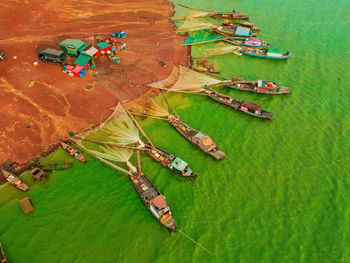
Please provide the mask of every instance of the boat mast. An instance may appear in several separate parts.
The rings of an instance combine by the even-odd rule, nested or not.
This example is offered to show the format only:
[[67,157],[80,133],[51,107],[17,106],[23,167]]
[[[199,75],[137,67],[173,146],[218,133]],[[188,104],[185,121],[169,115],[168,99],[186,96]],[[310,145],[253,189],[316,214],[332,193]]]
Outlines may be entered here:
[[147,140],[153,148],[155,147],[152,142],[146,134],[142,128],[138,123],[134,117],[132,115],[127,108],[124,107],[124,108],[129,115],[132,119],[143,135]]

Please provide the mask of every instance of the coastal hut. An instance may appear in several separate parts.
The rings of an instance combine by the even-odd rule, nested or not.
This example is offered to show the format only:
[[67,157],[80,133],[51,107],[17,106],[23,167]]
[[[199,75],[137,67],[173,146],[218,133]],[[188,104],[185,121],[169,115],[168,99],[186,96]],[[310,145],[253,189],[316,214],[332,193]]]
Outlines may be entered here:
[[104,54],[109,50],[110,50],[114,47],[112,45],[105,42],[101,42],[95,45],[99,48],[99,53],[98,53],[99,55]]
[[32,176],[35,180],[39,180],[39,181],[46,177],[47,177],[47,173],[41,169],[36,167],[36,168],[33,169],[30,174],[32,175]]
[[67,39],[59,43],[59,44],[62,50],[63,51],[67,53],[72,55],[77,56],[81,53],[80,52],[87,48],[87,45],[82,41],[78,39]]
[[74,63],[76,66],[80,66],[86,70],[89,68],[89,63],[92,57],[91,56],[84,53],[81,53],[78,57],[74,62]]
[[20,200],[19,199],[19,204],[22,209],[24,213],[25,214],[27,215],[33,212],[34,212],[35,209],[32,203],[30,198],[28,197],[26,197],[24,198]]

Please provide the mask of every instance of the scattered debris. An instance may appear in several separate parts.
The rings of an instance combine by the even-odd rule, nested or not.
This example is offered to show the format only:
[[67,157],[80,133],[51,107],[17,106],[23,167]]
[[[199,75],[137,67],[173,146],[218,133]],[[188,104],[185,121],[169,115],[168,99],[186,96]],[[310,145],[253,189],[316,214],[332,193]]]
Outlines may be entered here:
[[6,57],[6,55],[3,50],[0,50],[0,60],[4,60]]

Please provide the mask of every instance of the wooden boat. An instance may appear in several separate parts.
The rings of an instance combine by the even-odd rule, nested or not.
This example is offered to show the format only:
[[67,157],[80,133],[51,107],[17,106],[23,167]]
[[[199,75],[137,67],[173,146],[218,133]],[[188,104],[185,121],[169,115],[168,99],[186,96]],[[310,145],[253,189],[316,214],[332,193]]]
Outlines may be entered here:
[[252,48],[244,48],[239,51],[240,52],[243,54],[251,56],[265,58],[281,60],[286,59],[290,57],[290,53],[289,51],[284,53],[281,49],[277,48],[273,48],[269,47],[268,49]]
[[200,149],[216,159],[220,160],[221,159],[225,158],[225,153],[218,149],[218,148],[212,139],[207,135],[201,132],[194,129],[183,122],[179,120],[179,118],[169,114],[168,119],[169,123],[182,135],[193,144],[200,148]]
[[188,67],[198,72],[202,72],[203,74],[203,72],[214,73],[220,73],[220,70],[214,69],[204,67],[196,66],[198,67],[194,66],[190,66]]
[[258,80],[254,81],[235,81],[230,85],[226,85],[229,87],[237,90],[254,92],[256,93],[269,94],[273,94],[277,95],[282,94],[286,94],[290,93],[290,88],[286,87],[279,86],[277,82],[276,81],[262,80]]
[[2,171],[2,172],[5,178],[10,184],[14,186],[18,189],[25,192],[29,190],[29,186],[24,183],[20,178],[13,174],[7,171],[3,170]]
[[30,173],[35,180],[39,180],[39,181],[46,177],[47,177],[47,173],[43,170],[37,167],[36,167],[30,172],[32,173]]
[[273,117],[273,113],[267,112],[263,110],[261,106],[238,98],[230,97],[230,96],[219,93],[213,90],[207,90],[206,92],[208,96],[209,97],[214,100],[226,105],[234,109],[245,113],[256,117],[266,119],[270,119]]
[[23,212],[23,213],[27,215],[35,211],[35,209],[30,198],[28,197],[26,197],[20,200],[19,201],[19,205],[20,205]]
[[165,226],[169,231],[173,232],[177,230],[174,218],[169,206],[166,201],[165,196],[160,193],[157,189],[145,175],[140,171],[138,172],[133,172],[130,177],[131,181],[140,197],[146,206],[149,210],[159,222]]
[[222,19],[231,19],[244,20],[249,19],[249,15],[246,15],[242,14],[242,12],[234,10],[231,12],[221,12],[208,10],[196,8],[189,7],[181,4],[177,4],[180,6],[191,10],[195,10],[207,12],[209,14],[203,15],[217,18]]
[[162,165],[162,166],[167,168],[173,172],[177,174],[179,174],[184,177],[188,177],[194,179],[196,179],[198,175],[192,171],[189,167],[187,163],[180,158],[166,152],[156,147],[153,147],[149,145],[147,147],[146,153],[153,159]]
[[0,263],[7,263],[7,260],[4,253],[1,242],[0,243]]
[[244,37],[228,37],[223,40],[222,41],[235,45],[250,47],[258,48],[262,49],[266,49],[270,47],[272,43],[268,43],[264,41],[260,38],[252,37],[248,38]]
[[247,37],[251,37],[256,36],[256,33],[255,33],[251,30],[249,28],[245,27],[237,26],[239,27],[225,26],[213,26],[209,29],[214,32],[221,35],[228,36],[240,37],[244,36]]
[[84,156],[76,150],[66,143],[62,142],[61,143],[62,148],[66,150],[69,154],[70,155],[76,159],[84,163],[86,163],[86,160]]
[[253,32],[257,33],[260,32],[260,28],[256,26],[254,26],[253,22],[250,22],[246,21],[242,23],[236,23],[227,19],[222,22],[222,25],[226,26],[230,26],[234,28],[235,29],[239,26],[243,27],[247,27],[248,28]]

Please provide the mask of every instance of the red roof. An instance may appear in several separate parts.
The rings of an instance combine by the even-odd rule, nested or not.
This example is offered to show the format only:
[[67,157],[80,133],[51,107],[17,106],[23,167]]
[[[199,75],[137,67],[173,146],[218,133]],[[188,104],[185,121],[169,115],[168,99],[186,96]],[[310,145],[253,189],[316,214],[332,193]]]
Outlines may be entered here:
[[243,106],[249,109],[256,111],[260,111],[262,108],[262,106],[246,101],[245,100],[242,104]]

